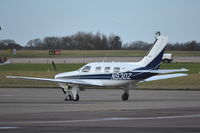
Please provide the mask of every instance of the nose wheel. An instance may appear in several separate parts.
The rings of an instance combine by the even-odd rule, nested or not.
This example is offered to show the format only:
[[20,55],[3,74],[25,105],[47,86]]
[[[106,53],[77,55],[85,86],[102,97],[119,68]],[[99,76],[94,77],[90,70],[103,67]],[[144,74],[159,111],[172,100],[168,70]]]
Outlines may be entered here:
[[72,99],[72,95],[70,94],[68,94],[65,99],[65,101],[71,101]]
[[75,99],[72,98],[74,97],[70,94],[68,94],[65,99],[65,101],[79,101],[80,98],[78,94],[77,94]]

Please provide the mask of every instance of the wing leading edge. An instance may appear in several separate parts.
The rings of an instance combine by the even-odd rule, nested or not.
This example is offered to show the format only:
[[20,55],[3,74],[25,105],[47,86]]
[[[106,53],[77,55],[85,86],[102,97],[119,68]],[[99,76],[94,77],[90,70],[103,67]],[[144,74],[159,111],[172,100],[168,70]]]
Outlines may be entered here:
[[46,81],[60,83],[68,83],[75,84],[88,85],[101,86],[103,85],[99,82],[97,81],[91,82],[76,80],[62,79],[57,79],[43,78],[28,77],[16,76],[7,76],[7,78],[18,79],[26,79],[31,80]]

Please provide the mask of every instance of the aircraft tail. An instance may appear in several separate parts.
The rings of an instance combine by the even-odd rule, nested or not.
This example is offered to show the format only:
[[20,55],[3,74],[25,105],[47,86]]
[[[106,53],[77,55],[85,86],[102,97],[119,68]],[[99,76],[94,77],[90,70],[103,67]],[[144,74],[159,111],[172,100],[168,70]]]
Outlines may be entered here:
[[140,66],[145,67],[148,69],[159,69],[162,59],[164,52],[166,46],[168,41],[168,37],[166,36],[157,36],[152,48],[151,49],[148,54],[148,55],[143,58],[139,63]]

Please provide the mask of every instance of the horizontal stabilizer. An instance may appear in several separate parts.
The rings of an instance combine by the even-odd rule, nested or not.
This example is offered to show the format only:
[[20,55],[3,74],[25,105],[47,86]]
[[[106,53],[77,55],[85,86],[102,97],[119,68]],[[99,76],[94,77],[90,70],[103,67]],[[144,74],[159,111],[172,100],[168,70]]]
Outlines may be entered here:
[[26,79],[31,80],[46,81],[52,82],[63,83],[69,83],[74,84],[89,85],[98,86],[102,86],[102,84],[101,83],[97,81],[93,82],[89,82],[77,80],[62,79],[57,79],[43,78],[28,77],[14,76],[7,76],[7,78],[18,79]]
[[188,74],[179,73],[177,74],[173,74],[163,75],[153,76],[149,78],[145,79],[141,81],[140,80],[140,84],[142,82],[154,81],[157,80],[166,79],[180,77],[187,76]]
[[148,73],[161,73],[159,74],[170,73],[179,72],[188,71],[188,69],[183,68],[181,69],[173,69],[169,70],[171,69],[167,70],[134,70],[131,72],[135,72]]

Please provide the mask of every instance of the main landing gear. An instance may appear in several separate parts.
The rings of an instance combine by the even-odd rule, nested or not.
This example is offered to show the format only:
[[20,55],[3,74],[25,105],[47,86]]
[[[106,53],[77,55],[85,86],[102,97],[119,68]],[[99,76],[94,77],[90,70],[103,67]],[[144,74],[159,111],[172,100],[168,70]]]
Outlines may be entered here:
[[122,95],[122,99],[123,101],[127,101],[129,97],[129,94],[125,93],[123,94]]
[[123,101],[127,101],[129,97],[129,90],[130,89],[126,88],[125,87],[124,92],[122,95],[122,99]]
[[79,101],[80,98],[78,94],[79,90],[78,86],[77,85],[73,85],[75,86],[72,86],[72,88],[63,89],[62,87],[62,89],[64,93],[65,94],[66,94],[65,102],[66,101]]

